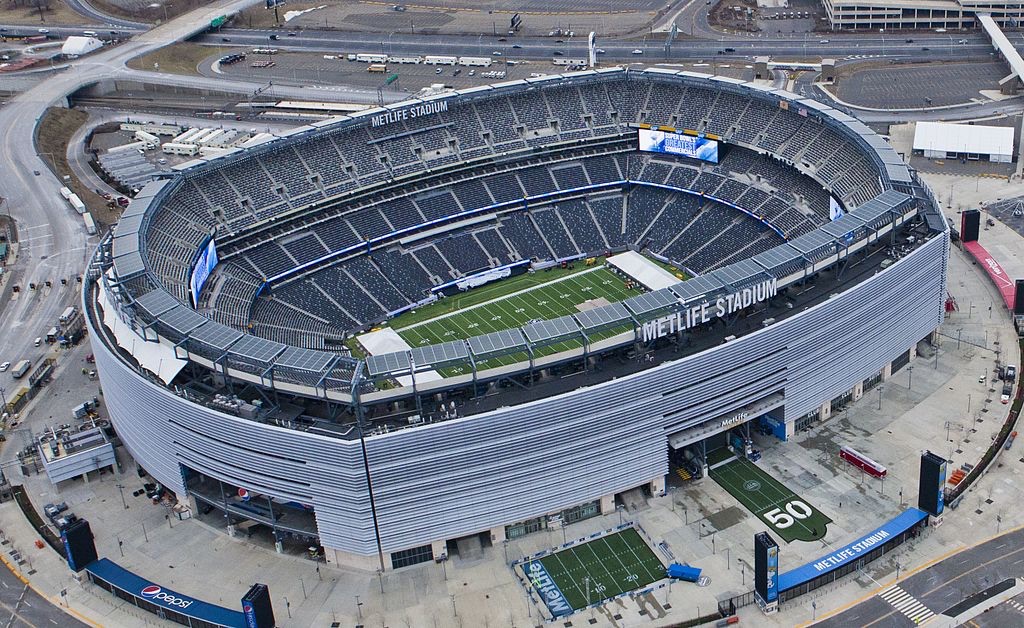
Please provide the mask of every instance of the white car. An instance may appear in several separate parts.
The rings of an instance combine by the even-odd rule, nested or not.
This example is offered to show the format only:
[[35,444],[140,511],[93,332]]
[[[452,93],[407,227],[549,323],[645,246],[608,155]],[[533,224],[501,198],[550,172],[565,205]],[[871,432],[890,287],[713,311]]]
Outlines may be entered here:
[[39,28],[38,31],[38,33],[46,35],[47,33],[48,35],[50,31],[48,29],[44,28]]
[[0,363],[0,373],[5,372],[10,368],[10,362],[8,361],[4,361],[6,362]]
[[641,49],[634,49],[633,51],[632,49],[632,54],[637,55],[641,55],[643,54],[643,50]]

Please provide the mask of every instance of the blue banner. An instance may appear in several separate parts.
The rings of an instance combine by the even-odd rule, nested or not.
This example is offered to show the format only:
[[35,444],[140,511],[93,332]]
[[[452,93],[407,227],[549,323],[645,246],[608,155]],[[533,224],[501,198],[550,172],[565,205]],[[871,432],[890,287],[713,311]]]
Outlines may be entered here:
[[88,565],[86,569],[93,577],[104,581],[133,597],[146,601],[154,605],[185,616],[201,620],[211,625],[232,628],[244,628],[246,624],[243,613],[218,606],[181,594],[153,583],[123,568],[106,558],[102,558]]
[[767,602],[777,601],[779,588],[778,565],[778,546],[768,547],[767,558]]
[[944,487],[946,482],[947,472],[947,462],[943,461],[940,466],[939,471],[938,484],[937,488],[938,494],[937,498],[936,515],[940,515],[944,509]]
[[785,592],[859,559],[868,553],[910,529],[928,517],[928,513],[916,508],[910,508],[892,520],[868,534],[817,560],[780,575],[778,582],[779,592]]
[[558,586],[550,576],[541,561],[531,561],[524,565],[524,571],[530,582],[539,594],[541,599],[555,618],[571,614],[576,611],[568,602]]

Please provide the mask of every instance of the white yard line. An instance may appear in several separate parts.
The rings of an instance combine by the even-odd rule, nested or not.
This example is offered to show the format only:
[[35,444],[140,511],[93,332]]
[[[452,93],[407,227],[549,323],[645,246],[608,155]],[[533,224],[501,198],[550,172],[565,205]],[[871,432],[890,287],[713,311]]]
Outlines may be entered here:
[[571,279],[574,277],[602,269],[604,266],[602,265],[558,278],[540,285],[533,286],[464,308],[448,313],[398,329],[395,331],[404,331],[418,327],[429,323],[447,318],[451,316],[466,312],[488,305],[488,304],[552,285],[564,281]]

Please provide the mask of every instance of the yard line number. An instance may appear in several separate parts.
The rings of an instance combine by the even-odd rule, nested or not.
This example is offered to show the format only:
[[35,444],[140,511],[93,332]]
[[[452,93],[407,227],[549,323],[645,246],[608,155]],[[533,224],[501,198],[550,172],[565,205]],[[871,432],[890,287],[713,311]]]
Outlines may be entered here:
[[788,502],[782,507],[777,507],[764,513],[764,517],[775,527],[779,529],[784,529],[790,527],[798,520],[809,518],[813,513],[811,507],[804,502],[799,500],[793,500]]

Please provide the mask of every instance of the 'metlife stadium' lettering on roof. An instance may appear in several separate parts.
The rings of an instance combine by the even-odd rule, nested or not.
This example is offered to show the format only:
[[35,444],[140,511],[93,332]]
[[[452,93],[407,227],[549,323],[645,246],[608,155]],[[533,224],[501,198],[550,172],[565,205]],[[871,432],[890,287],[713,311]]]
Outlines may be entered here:
[[442,100],[440,101],[417,104],[400,110],[390,110],[384,113],[377,115],[372,118],[372,126],[377,127],[399,121],[437,113],[446,112],[448,109],[448,100]]
[[704,302],[663,317],[642,324],[642,342],[649,342],[663,337],[710,321],[712,317],[719,318],[739,311],[751,305],[774,297],[778,291],[777,279],[773,278],[754,286],[721,296],[714,303]]

